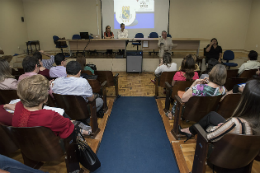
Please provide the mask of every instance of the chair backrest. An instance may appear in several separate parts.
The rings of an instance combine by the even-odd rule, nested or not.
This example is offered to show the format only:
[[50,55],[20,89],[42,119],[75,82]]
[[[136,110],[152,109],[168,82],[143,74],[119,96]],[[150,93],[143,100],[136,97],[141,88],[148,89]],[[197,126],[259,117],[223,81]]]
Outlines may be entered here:
[[16,143],[13,139],[14,139],[11,133],[10,128],[9,126],[6,126],[2,124],[0,124],[0,134],[1,138],[0,143],[0,154],[8,156],[9,154],[13,153],[19,149],[18,145]]
[[229,90],[233,89],[234,85],[242,83],[246,83],[248,80],[248,78],[242,78],[238,77],[240,78],[232,77],[234,78],[227,78],[225,85],[224,85],[227,90]]
[[185,91],[185,89],[191,86],[194,81],[176,81],[173,87],[172,88],[172,93],[171,98],[175,99],[174,98],[176,94],[177,96],[177,92],[180,91]]
[[93,75],[91,71],[87,70],[83,70],[80,72],[88,75]]
[[87,79],[93,91],[93,93],[95,93],[102,94],[101,87],[101,85],[99,81],[94,79]]
[[95,74],[99,76],[98,77],[97,79],[100,83],[104,83],[102,82],[107,81],[107,85],[108,87],[112,86],[116,86],[115,85],[113,74],[111,71],[95,71]]
[[226,60],[233,60],[234,58],[234,52],[231,50],[226,50],[223,55],[223,59]]
[[74,34],[72,37],[72,39],[81,39],[81,36],[78,34]]
[[144,38],[144,35],[141,33],[137,33],[135,36],[135,38]]
[[28,158],[35,161],[53,161],[59,159],[64,153],[61,147],[59,142],[60,138],[55,135],[49,128],[43,127],[10,127],[12,132],[12,133],[19,144],[19,146],[23,154]]
[[152,32],[149,34],[149,38],[158,38],[158,36],[159,38],[158,33],[154,32]]
[[239,168],[244,167],[250,164],[259,153],[260,149],[260,136],[250,135],[249,135],[248,135],[226,134],[226,135],[214,144],[214,148],[210,156],[208,161],[212,163],[212,164],[222,168],[231,169]]
[[24,69],[22,68],[17,68],[17,71],[12,68],[12,74],[13,76],[20,75],[24,74]]
[[238,69],[228,69],[227,72],[227,79],[230,78],[237,77],[238,75]]
[[252,78],[254,74],[255,76],[256,72],[258,69],[252,69],[250,70],[246,70],[242,72],[242,74],[238,77],[243,78]]
[[9,104],[11,100],[18,99],[20,98],[17,96],[17,91],[15,90],[0,90],[0,104]]
[[175,76],[176,71],[171,71],[173,72],[162,72],[161,76],[159,78],[159,86],[163,87],[167,87],[165,85],[165,82],[168,82],[170,85],[172,82],[174,74]]
[[75,120],[79,120],[89,118],[90,116],[89,112],[88,111],[88,107],[86,102],[83,97],[79,96],[67,95],[62,95],[53,93],[53,95],[57,104],[57,105],[59,108],[63,108],[65,111],[65,113],[69,115],[69,117]]
[[226,119],[230,118],[231,117],[239,102],[241,98],[241,94],[228,94],[220,103],[218,109],[218,111],[217,111],[220,115]]
[[56,44],[56,43],[59,39],[59,37],[55,35],[54,34],[53,39],[54,43]]
[[223,95],[218,95],[220,96],[194,96],[189,99],[188,102],[185,103],[185,109],[183,115],[184,119],[192,121],[197,122],[211,111],[215,111],[220,100],[222,96]]
[[48,95],[48,99],[47,106],[53,107],[57,107],[56,103],[53,97],[52,99],[52,96]]
[[172,38],[171,34],[167,34],[167,38],[168,37]]

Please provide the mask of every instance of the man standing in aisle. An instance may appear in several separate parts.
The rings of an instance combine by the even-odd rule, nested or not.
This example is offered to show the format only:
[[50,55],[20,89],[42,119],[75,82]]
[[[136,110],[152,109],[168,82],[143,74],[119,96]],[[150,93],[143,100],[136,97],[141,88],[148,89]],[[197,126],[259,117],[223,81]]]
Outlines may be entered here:
[[171,54],[171,51],[173,47],[174,46],[172,42],[172,38],[168,37],[170,38],[167,37],[167,33],[166,31],[162,31],[162,36],[159,40],[158,42],[159,52],[159,62],[161,62],[161,58],[162,59],[165,52],[167,52]]
[[[125,29],[125,25],[126,24],[122,23],[120,25],[121,31],[120,29],[117,33],[118,39],[127,38],[128,38],[128,30]],[[124,51],[126,50],[119,50],[119,53],[122,55],[124,55]],[[128,44],[128,40],[126,40],[126,48]]]

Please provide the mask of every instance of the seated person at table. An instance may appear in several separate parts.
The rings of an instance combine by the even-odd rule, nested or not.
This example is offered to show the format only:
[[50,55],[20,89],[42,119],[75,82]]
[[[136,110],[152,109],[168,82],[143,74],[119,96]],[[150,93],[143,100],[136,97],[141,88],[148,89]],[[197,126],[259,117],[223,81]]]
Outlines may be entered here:
[[104,38],[106,39],[110,39],[114,38],[114,35],[112,31],[111,33],[111,29],[110,25],[107,25],[106,27],[106,31],[104,33]]
[[206,70],[201,74],[200,79],[204,79],[206,76],[208,78],[209,77],[209,73],[212,69],[213,67],[219,63],[216,59],[211,58],[208,62],[206,66]]
[[6,60],[2,59],[0,59],[0,89],[3,90],[15,90],[17,89],[17,85],[18,83],[16,79],[11,74],[11,69],[9,64]]
[[[111,29],[110,25],[107,25],[106,27],[106,31],[104,33],[104,39],[113,39],[114,37],[114,35],[112,31],[111,33]],[[108,49],[106,53],[108,54],[112,54],[113,50],[112,49]]]
[[165,71],[176,71],[177,69],[177,64],[173,62],[172,61],[171,54],[167,52],[166,52],[163,57],[163,59],[162,59],[160,64],[159,65],[156,69],[155,71],[155,75],[158,75]]
[[33,55],[33,57],[37,58],[39,61],[40,66],[39,71],[38,75],[39,74],[40,74],[44,76],[48,79],[50,78],[49,73],[49,69],[45,68],[43,65],[42,58],[42,54],[39,52],[35,52]]
[[248,70],[255,69],[259,68],[260,64],[259,62],[257,62],[258,57],[258,53],[256,52],[257,51],[251,50],[248,55],[248,59],[249,59],[247,62],[242,64],[239,69],[238,73],[239,75],[242,74],[244,70]]
[[[58,113],[51,110],[47,110],[43,109],[43,105],[48,101],[48,96],[49,82],[44,76],[40,75],[35,75],[24,79],[19,82],[17,91],[18,97],[22,100],[16,104],[12,121],[12,126],[17,127],[30,127],[41,126],[49,128],[58,136],[64,139],[70,136],[74,130],[74,126],[72,122],[71,122],[69,118],[65,118]],[[91,131],[82,130],[83,135],[89,135]]]
[[[215,112],[211,112],[203,118],[198,122],[201,126],[207,133],[207,139],[212,142],[215,142],[221,139],[226,133],[241,134],[243,128],[246,135],[260,135],[260,125],[259,127],[260,122],[259,115],[260,109],[259,105],[260,105],[260,80],[252,80],[247,83],[242,94],[241,99],[236,109],[231,117],[227,120],[217,113]],[[191,127],[183,129],[179,126],[179,130],[181,134],[187,135],[187,140],[197,133],[193,125]]]
[[[125,25],[126,24],[122,23],[120,25],[121,31],[120,29],[117,33],[118,39],[127,38],[128,38],[128,30],[125,29]],[[121,54],[124,54],[124,50],[119,50],[120,55]],[[126,42],[126,46],[127,46],[129,41],[127,39]]]
[[22,65],[25,73],[19,77],[18,81],[19,83],[22,79],[35,75],[37,75],[39,71],[40,66],[39,61],[37,58],[28,56],[24,58],[22,62]]
[[171,54],[172,46],[173,48],[172,38],[167,38],[167,33],[166,31],[162,31],[162,39],[161,37],[158,41],[159,53],[159,57],[162,58],[165,52],[167,52]]
[[54,55],[50,55],[46,53],[42,50],[38,51],[42,54],[46,55],[47,56],[51,58],[49,59],[44,59],[42,60],[43,66],[44,67],[47,69],[49,69],[53,66],[54,62]]
[[67,75],[66,72],[66,60],[64,54],[60,53],[59,53],[55,55],[55,62],[57,66],[55,67],[50,68],[50,74],[49,74],[51,78],[65,77]]
[[[198,58],[198,56],[194,54],[192,56],[195,62],[195,70],[193,71],[200,71],[200,67],[199,66],[196,62]],[[181,70],[181,66],[180,65],[179,70]]]
[[216,38],[215,38],[211,39],[211,40],[210,44],[208,44],[205,51],[206,51],[206,63],[208,63],[208,60],[212,58],[216,59],[217,61],[221,62],[222,54],[222,50],[221,46],[218,45],[218,42]]
[[[76,61],[70,61],[67,65],[66,72],[67,70],[67,76],[65,77],[57,78],[54,82],[54,84],[52,88],[53,92],[54,93],[62,95],[69,95],[82,96],[85,100],[86,102],[91,101],[93,101],[95,97],[94,96],[92,89],[87,80],[81,77],[80,78],[81,72],[81,68],[80,64]],[[96,104],[97,112],[102,111],[103,101],[100,97],[96,99]]]
[[174,78],[173,76],[172,86],[174,86],[175,82],[178,81],[183,81],[194,80],[199,79],[198,73],[193,71],[195,70],[195,62],[191,54],[187,55],[185,55],[187,56],[183,59],[181,67],[181,70],[175,73]]
[[[226,93],[226,89],[224,86],[224,85],[226,81],[227,72],[225,66],[220,64],[215,65],[209,74],[209,78],[195,80],[188,90],[182,95],[181,100],[182,102],[186,102],[193,96],[214,96],[225,95]],[[175,110],[177,102],[175,100],[172,110],[172,112],[168,112],[166,115],[170,118],[168,119],[172,119],[175,113]]]

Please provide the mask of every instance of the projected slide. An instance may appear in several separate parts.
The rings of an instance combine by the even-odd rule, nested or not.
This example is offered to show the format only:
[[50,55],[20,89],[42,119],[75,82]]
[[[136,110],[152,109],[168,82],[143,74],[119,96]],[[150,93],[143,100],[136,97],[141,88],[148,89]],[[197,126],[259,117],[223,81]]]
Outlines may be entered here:
[[114,0],[114,29],[120,29],[120,23],[124,23],[126,27],[126,29],[147,28],[154,28],[154,0]]

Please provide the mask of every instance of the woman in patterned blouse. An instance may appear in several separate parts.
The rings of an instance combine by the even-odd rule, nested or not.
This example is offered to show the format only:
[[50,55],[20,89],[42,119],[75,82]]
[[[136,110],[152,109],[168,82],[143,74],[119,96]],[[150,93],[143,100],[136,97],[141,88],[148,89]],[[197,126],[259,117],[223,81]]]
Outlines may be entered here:
[[[220,64],[215,65],[209,74],[209,78],[199,79],[195,80],[188,90],[185,92],[181,98],[182,102],[186,102],[193,96],[212,96],[225,95],[226,93],[226,89],[223,85],[225,84],[226,80],[227,72],[225,66]],[[171,112],[166,113],[166,115],[170,118],[168,119],[172,119],[174,114],[175,114],[175,109],[177,102],[175,101]]]

